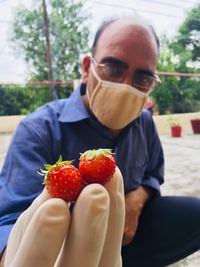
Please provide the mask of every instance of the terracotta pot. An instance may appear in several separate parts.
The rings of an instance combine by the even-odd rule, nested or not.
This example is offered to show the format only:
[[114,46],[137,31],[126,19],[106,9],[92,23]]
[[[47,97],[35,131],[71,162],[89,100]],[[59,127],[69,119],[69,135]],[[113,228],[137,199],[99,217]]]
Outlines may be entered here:
[[174,137],[181,137],[182,133],[182,127],[180,126],[172,126],[171,129],[171,136]]
[[194,135],[195,134],[200,134],[200,119],[192,119],[191,122],[192,127]]

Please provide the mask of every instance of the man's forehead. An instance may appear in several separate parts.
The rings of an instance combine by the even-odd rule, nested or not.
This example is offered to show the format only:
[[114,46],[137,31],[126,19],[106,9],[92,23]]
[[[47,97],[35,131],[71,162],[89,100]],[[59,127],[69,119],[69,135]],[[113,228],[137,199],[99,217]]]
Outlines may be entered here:
[[119,27],[123,27],[122,28],[124,27],[133,26],[139,26],[146,27],[147,29],[148,25],[148,24],[140,18],[120,18],[118,19],[111,24],[110,23],[110,27],[111,25]]
[[103,52],[113,52],[120,49],[124,51],[136,50],[141,49],[141,45],[144,44],[144,49],[149,48],[153,51],[157,51],[157,45],[155,37],[150,27],[146,22],[139,19],[135,19],[123,18],[124,19],[119,19],[113,22],[104,29],[99,38],[97,43],[96,50],[95,54],[101,57]]
[[151,31],[149,26],[140,20],[138,19],[119,19],[119,20],[112,22],[109,26],[105,28],[100,37],[98,42],[100,46],[101,45],[105,43],[103,42],[107,42],[111,43],[116,41],[117,40],[127,39],[132,36],[135,35],[135,36],[143,34],[141,35],[145,35],[149,36],[152,35]]

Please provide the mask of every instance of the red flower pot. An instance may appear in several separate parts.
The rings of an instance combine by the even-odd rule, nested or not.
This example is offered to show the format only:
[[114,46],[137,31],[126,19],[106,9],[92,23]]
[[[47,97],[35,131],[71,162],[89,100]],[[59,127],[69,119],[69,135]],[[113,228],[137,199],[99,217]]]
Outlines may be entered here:
[[195,134],[200,134],[200,119],[192,119],[191,122],[192,127],[194,135]]
[[182,127],[180,126],[172,126],[171,129],[171,136],[174,137],[181,137],[182,133]]

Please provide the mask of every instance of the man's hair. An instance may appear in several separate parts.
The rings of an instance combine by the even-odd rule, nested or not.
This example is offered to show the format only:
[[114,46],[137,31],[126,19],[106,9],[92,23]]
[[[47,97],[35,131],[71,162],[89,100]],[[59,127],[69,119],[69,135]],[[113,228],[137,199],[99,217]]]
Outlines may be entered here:
[[[116,18],[111,18],[104,21],[103,22],[98,29],[95,36],[93,44],[91,50],[92,56],[94,56],[97,48],[98,42],[100,38],[100,37],[106,28],[113,23],[121,19],[121,17],[114,17]],[[151,24],[147,23],[146,23],[152,33],[155,38],[158,49],[159,52],[160,44],[159,39],[155,31],[153,26]],[[140,19],[142,18],[140,17],[139,17]]]

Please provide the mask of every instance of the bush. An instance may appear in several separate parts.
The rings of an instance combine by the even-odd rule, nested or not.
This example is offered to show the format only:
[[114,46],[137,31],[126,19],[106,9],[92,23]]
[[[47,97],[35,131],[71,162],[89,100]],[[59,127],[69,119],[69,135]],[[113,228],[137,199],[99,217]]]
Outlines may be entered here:
[[[33,85],[0,85],[0,116],[7,115],[25,115],[30,113],[40,106],[50,101],[51,101],[49,94],[48,85]],[[63,86],[59,86],[58,91],[59,98],[68,98],[71,93],[73,89],[73,85],[61,85]]]

